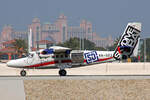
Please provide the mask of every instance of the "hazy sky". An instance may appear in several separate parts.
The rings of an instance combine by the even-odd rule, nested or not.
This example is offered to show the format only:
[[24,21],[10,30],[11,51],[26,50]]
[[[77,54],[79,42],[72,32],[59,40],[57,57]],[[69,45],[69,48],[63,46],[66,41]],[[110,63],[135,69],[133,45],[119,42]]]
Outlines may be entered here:
[[23,30],[27,29],[27,25],[32,23],[31,22],[34,17],[39,17],[42,23],[46,22],[50,22],[53,23],[60,14],[63,13],[67,16],[68,20],[69,25],[79,25],[80,21],[83,19],[89,20],[93,25],[93,29],[101,36],[103,37],[107,37],[109,35],[113,35],[111,36],[116,37],[122,33],[128,22],[142,22],[142,37],[150,37],[150,10],[150,0],[0,0],[0,32],[2,27],[6,24],[12,24],[15,29],[19,30]]

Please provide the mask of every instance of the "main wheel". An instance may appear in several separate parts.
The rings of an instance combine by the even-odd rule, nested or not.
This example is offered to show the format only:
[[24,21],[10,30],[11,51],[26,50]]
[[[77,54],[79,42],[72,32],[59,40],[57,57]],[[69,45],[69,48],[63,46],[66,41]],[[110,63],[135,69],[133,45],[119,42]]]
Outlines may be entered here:
[[21,70],[20,75],[22,76],[26,76],[26,71],[25,70]]
[[59,70],[59,75],[62,76],[66,76],[67,73],[66,70],[62,69],[64,70]]

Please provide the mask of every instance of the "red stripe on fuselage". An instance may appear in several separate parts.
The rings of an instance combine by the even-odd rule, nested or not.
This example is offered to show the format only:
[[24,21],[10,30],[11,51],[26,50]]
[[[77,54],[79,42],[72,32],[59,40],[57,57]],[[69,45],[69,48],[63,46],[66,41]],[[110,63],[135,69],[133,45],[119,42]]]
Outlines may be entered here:
[[[24,66],[30,68],[36,67],[39,67],[49,65],[56,64],[60,62],[58,61],[49,61],[51,62],[46,62],[38,64],[28,66]],[[69,60],[63,60],[59,63],[71,63],[73,61]]]
[[[38,67],[50,65],[54,64],[63,63],[72,63],[72,61],[70,60],[62,60],[61,62],[57,61],[54,61],[46,62],[38,64],[28,66],[24,66],[28,68]],[[99,59],[97,62],[108,60],[113,58],[114,57],[111,57],[107,58]],[[84,64],[86,61],[86,59],[84,59]]]
[[100,59],[97,61],[103,61],[108,60],[113,58],[114,57],[110,57],[108,58]]
[[[114,58],[112,57],[108,57],[110,58],[106,58],[100,59],[97,61],[95,62],[98,62],[108,60]],[[84,64],[86,61],[86,59],[84,59]]]

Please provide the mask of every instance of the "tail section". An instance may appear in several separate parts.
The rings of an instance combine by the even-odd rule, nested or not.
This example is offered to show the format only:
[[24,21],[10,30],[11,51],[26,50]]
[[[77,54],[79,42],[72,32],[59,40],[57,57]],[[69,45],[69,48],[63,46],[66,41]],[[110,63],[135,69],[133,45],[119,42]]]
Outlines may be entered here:
[[136,23],[137,22],[133,23],[128,23],[128,24],[122,36],[121,37],[120,41],[119,41],[117,46],[113,55],[114,58],[118,60],[122,59],[126,59],[131,56],[134,55],[134,56],[137,55],[139,42],[140,38],[141,27],[141,23]]

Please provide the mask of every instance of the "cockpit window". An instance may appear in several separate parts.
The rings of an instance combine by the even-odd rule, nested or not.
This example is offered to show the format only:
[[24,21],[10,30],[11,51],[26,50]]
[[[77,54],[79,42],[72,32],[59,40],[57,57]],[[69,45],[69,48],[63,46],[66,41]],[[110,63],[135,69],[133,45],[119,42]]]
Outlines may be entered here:
[[35,55],[31,53],[29,53],[28,57],[31,58]]
[[43,54],[43,55],[48,53],[46,51],[42,51],[41,54]]

